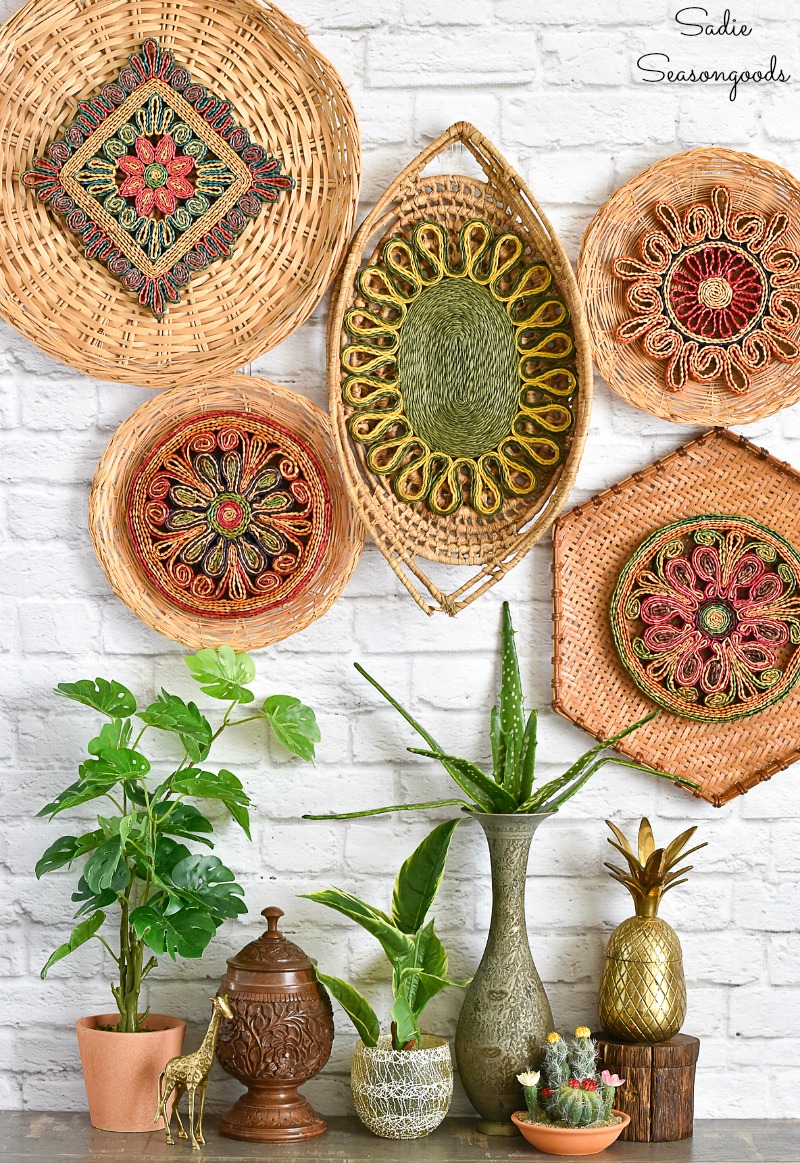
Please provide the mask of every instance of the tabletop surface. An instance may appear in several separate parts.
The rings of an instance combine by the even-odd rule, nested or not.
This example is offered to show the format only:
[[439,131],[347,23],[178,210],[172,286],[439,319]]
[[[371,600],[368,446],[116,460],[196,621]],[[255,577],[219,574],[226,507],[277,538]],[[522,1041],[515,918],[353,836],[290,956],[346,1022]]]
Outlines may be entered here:
[[[220,1137],[211,1118],[206,1128],[207,1144],[200,1154],[191,1151],[185,1142],[168,1147],[162,1133],[118,1134],[93,1130],[85,1113],[0,1112],[0,1154],[5,1163],[31,1163],[35,1160],[119,1161],[123,1160],[174,1161],[197,1159],[202,1163],[272,1159],[287,1163],[456,1163],[545,1159],[520,1138],[487,1138],[475,1132],[475,1119],[449,1118],[434,1134],[420,1140],[397,1142],[376,1138],[354,1118],[330,1118],[328,1134],[304,1143],[280,1145],[247,1144]],[[704,1120],[696,1122],[694,1137],[680,1142],[657,1144],[617,1142],[603,1154],[603,1163],[800,1163],[800,1120]],[[574,1161],[585,1157],[569,1156]]]

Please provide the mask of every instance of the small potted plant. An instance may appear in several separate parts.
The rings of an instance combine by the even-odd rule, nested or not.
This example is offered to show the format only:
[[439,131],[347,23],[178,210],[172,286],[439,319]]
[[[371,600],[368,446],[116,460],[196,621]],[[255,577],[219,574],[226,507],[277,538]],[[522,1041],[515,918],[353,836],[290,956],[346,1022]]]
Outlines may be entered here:
[[549,1034],[540,1072],[527,1070],[517,1076],[525,1096],[527,1111],[516,1111],[511,1118],[528,1142],[545,1153],[568,1156],[599,1153],[615,1141],[630,1121],[630,1116],[614,1109],[615,1090],[626,1081],[605,1070],[598,1074],[596,1046],[587,1027],[578,1027],[569,1047],[556,1031]]
[[428,1134],[440,1124],[449,1109],[453,1088],[452,1062],[447,1040],[421,1031],[420,1018],[428,1002],[445,987],[469,984],[448,978],[448,956],[434,929],[434,920],[425,922],[441,881],[449,845],[457,821],[449,821],[436,827],[401,867],[394,885],[391,916],[336,887],[303,895],[354,920],[378,939],[391,966],[393,998],[391,1033],[382,1035],[380,1021],[366,998],[349,983],[316,970],[317,977],[344,1008],[360,1036],[352,1068],[352,1088],[356,1112],[363,1123],[378,1136],[394,1139],[413,1139]]
[[[223,921],[246,912],[242,889],[231,870],[216,856],[191,851],[188,844],[212,847],[213,824],[191,801],[218,801],[250,839],[249,799],[239,779],[225,768],[206,769],[211,747],[224,731],[254,719],[263,719],[285,748],[310,761],[320,736],[313,711],[291,696],[271,695],[254,714],[232,720],[234,709],[255,699],[249,685],[256,672],[250,656],[223,647],[201,650],[185,662],[204,693],[228,704],[216,730],[193,702],[162,690],[156,700],[139,711],[133,693],[118,682],[101,678],[57,685],[56,693],[98,711],[107,719],[88,744],[88,756],[79,766],[78,779],[37,813],[52,820],[64,811],[97,801],[96,827],[79,835],[64,835],[51,844],[36,865],[36,877],[82,861],[73,900],[77,922],[68,940],[52,953],[40,975],[90,940],[99,940],[113,959],[117,981],[110,986],[118,1012],[81,1018],[76,1025],[92,1124],[101,1130],[151,1131],[158,1076],[168,1060],[181,1052],[185,1023],[177,1018],[141,1012],[141,987],[161,956],[199,958]],[[179,763],[160,764],[158,775],[141,748],[145,733],[156,728],[177,738],[182,756]],[[112,924],[117,940],[103,935]]]

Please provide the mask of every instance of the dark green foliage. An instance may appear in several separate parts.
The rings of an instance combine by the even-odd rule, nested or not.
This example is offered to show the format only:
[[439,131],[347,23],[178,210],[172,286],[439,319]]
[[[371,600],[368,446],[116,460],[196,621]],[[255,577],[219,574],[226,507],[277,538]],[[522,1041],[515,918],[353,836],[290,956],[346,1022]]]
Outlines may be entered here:
[[[157,963],[155,956],[145,962],[145,949],[158,955],[200,957],[222,922],[244,912],[243,891],[229,868],[215,855],[192,853],[183,840],[213,848],[213,825],[189,799],[218,801],[249,837],[249,799],[239,779],[227,769],[208,771],[204,767],[213,743],[224,730],[252,720],[266,721],[282,746],[309,761],[320,737],[313,711],[291,696],[277,695],[266,700],[263,712],[235,720],[230,717],[238,704],[251,704],[255,696],[247,686],[256,674],[252,658],[223,647],[218,650],[205,649],[186,659],[187,666],[206,694],[229,703],[216,732],[197,706],[163,690],[155,701],[139,712],[133,694],[119,683],[100,679],[58,684],[57,693],[104,714],[109,719],[88,743],[89,756],[79,765],[78,779],[38,812],[52,819],[65,810],[99,799],[108,815],[97,814],[97,828],[78,836],[62,836],[51,845],[35,865],[38,878],[86,857],[73,896],[76,924],[68,941],[55,950],[41,972],[44,978],[51,966],[94,937],[102,942],[116,963],[119,981],[111,987],[120,1013],[119,1031],[134,1031],[141,1026],[138,1004],[142,981]],[[183,748],[182,760],[156,777],[139,745],[150,728],[172,733]],[[109,908],[117,909],[114,925],[119,935],[116,953],[100,934]],[[133,715],[144,723],[134,738]]]

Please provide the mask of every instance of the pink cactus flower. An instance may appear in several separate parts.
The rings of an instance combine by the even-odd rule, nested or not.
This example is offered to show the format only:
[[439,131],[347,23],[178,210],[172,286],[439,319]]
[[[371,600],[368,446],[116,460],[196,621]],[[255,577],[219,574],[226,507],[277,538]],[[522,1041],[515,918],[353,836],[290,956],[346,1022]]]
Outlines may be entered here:
[[617,1074],[612,1074],[607,1070],[603,1070],[601,1074],[601,1079],[604,1085],[618,1087],[624,1084],[625,1079],[619,1078]]

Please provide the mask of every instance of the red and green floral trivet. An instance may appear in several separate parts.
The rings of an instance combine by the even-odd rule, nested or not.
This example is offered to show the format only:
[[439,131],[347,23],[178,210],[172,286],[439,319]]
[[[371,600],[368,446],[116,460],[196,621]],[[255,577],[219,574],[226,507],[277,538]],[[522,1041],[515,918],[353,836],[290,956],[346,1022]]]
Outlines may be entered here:
[[79,102],[77,117],[21,177],[81,241],[87,257],[98,260],[158,318],[164,317],[169,303],[178,303],[193,274],[232,254],[236,239],[263,208],[295,185],[291,177],[281,173],[281,164],[236,121],[230,102],[193,82],[187,69],[151,38],[102,91]]
[[642,691],[654,701],[680,715],[706,722],[725,722],[755,714],[788,695],[800,677],[800,554],[782,535],[744,516],[701,515],[676,521],[657,530],[635,551],[623,568],[613,594],[610,611],[614,641],[625,668]]

